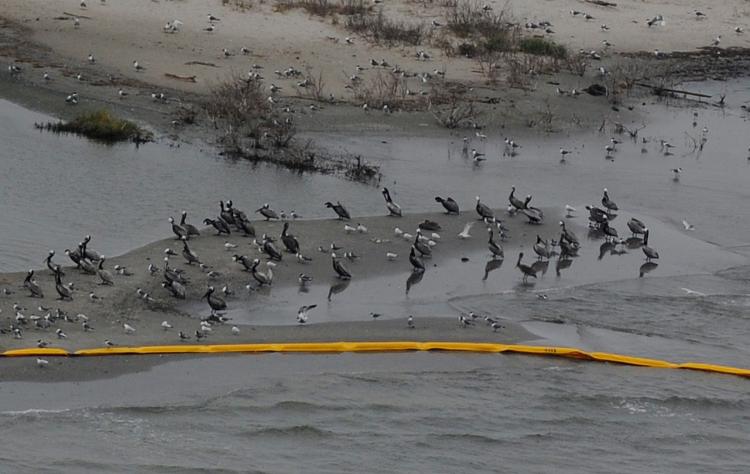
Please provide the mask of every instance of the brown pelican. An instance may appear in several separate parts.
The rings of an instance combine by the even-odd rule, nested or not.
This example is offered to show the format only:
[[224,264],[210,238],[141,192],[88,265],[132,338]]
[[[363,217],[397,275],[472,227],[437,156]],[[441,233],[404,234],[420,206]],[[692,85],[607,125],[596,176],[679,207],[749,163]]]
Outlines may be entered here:
[[194,226],[186,222],[187,212],[183,210],[181,214],[181,218],[179,226],[185,231],[188,237],[193,236],[200,236],[200,231]]
[[181,239],[184,237],[188,237],[188,232],[181,226],[177,224],[176,223],[173,217],[169,217],[169,221],[172,227],[173,234],[174,233],[177,237],[177,239]]
[[500,259],[504,258],[504,251],[501,245],[494,241],[494,234],[493,229],[489,228],[489,235],[488,248],[492,254],[493,258],[500,258]]
[[524,255],[523,252],[520,252],[518,260],[516,266],[523,274],[523,282],[526,283],[528,282],[528,277],[534,277],[536,280],[536,273],[534,269],[530,266],[523,264],[521,261]]
[[446,210],[446,214],[459,214],[459,207],[457,203],[454,199],[450,197],[444,198],[439,196],[435,197],[435,201],[440,203],[444,208]]
[[219,297],[214,295],[214,287],[209,286],[206,293],[200,299],[206,299],[209,306],[210,306],[212,315],[215,315],[217,311],[223,311],[227,309],[226,303],[223,299]]
[[415,246],[412,246],[410,250],[409,260],[413,267],[415,271],[424,272],[425,268],[424,264],[419,257],[417,257],[415,250]]
[[649,231],[650,230],[646,229],[644,235],[643,245],[642,248],[643,252],[646,256],[647,262],[651,262],[652,259],[659,259],[659,255],[657,251],[648,245]]
[[271,219],[279,219],[279,217],[277,213],[271,209],[268,203],[265,203],[263,206],[255,211],[259,213],[265,217],[267,221]]
[[607,188],[604,188],[603,192],[603,196],[601,200],[603,206],[609,211],[617,211],[618,207],[616,203],[610,199]]
[[34,275],[34,270],[29,270],[25,279],[23,283],[23,287],[30,291],[32,297],[36,297],[43,298],[44,296],[40,286],[37,283],[35,279],[33,279]]
[[490,208],[481,202],[480,197],[476,195],[476,211],[479,215],[481,219],[494,219],[494,214]]
[[337,258],[336,253],[331,253],[333,269],[337,274],[338,278],[345,280],[351,280],[351,274]]
[[349,213],[345,207],[341,203],[337,201],[336,205],[330,202],[326,202],[325,205],[327,208],[331,208],[337,215],[340,220],[344,220],[344,219],[348,220],[351,218]]
[[390,216],[401,217],[402,213],[401,207],[392,200],[389,190],[384,186],[382,193],[385,199],[387,208]]
[[289,223],[285,222],[282,230],[281,237],[282,242],[288,251],[295,254],[299,253],[300,249],[300,245],[296,238],[292,235],[288,233]]
[[101,280],[101,285],[114,285],[114,279],[112,275],[109,271],[104,269],[103,266],[105,259],[103,256],[99,261],[97,272],[98,275]]

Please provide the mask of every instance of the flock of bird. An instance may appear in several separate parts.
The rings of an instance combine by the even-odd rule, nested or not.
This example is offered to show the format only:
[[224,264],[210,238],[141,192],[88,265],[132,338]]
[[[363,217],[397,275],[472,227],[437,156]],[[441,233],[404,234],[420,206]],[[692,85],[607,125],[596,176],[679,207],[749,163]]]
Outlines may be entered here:
[[[298,237],[290,233],[290,222],[267,203],[254,211],[267,221],[285,221],[278,239],[266,234],[256,236],[255,227],[247,215],[230,201],[220,201],[219,216],[202,221],[219,236],[240,235],[253,238],[253,244],[266,261],[262,268],[260,258],[234,253],[231,259],[252,277],[246,288],[249,292],[273,285],[275,265],[290,254],[300,266],[310,262],[312,257],[303,255]],[[170,257],[181,256],[187,265],[200,268],[209,280],[221,277],[220,273],[210,268],[190,246],[190,240],[206,232],[187,222],[187,212],[183,210],[179,222],[170,216],[171,230],[182,246],[181,252],[166,248],[163,268],[150,263],[146,270],[151,277],[162,277],[161,286],[168,296],[183,300],[187,298],[190,280],[185,271],[170,264]],[[641,275],[655,267],[660,253],[648,244],[650,232],[646,224],[633,217],[626,224],[631,237],[624,239],[612,225],[619,209],[605,187],[601,200],[601,207],[586,205],[590,231],[605,238],[603,246],[614,254],[623,246],[641,249],[647,262],[641,267]],[[544,270],[553,257],[557,257],[558,275],[560,268],[567,268],[582,246],[579,239],[561,220],[559,238],[543,239],[539,234],[531,247],[537,261],[531,264],[524,263],[524,251],[518,254],[515,266],[524,284]],[[84,333],[94,331],[88,317],[81,313],[73,315],[60,308],[38,307],[45,316],[25,315],[27,309],[16,303],[14,307],[15,316],[8,327],[0,329],[2,333],[21,339],[25,329],[48,330],[62,322],[80,324]],[[122,265],[115,265],[111,270],[105,267],[106,258],[90,247],[91,236],[87,235],[74,249],[66,249],[64,253],[73,265],[74,270],[89,276],[101,285],[115,286],[117,278],[134,276],[132,271]],[[426,270],[424,259],[430,259],[441,238],[439,223],[425,218],[413,234],[394,227],[394,236],[410,243],[408,260],[412,268],[412,278],[420,279]],[[484,224],[488,233],[487,246],[491,259],[489,265],[496,266],[504,260],[505,255],[502,243],[508,236],[508,228],[500,215],[477,196],[474,208],[477,219],[468,222],[456,237],[460,240],[470,239],[472,226],[478,221]],[[218,291],[210,284],[200,298],[209,306],[210,314],[200,320],[200,327],[191,334],[177,330],[179,341],[202,340],[212,332],[214,325],[228,323],[226,298],[235,295],[227,283]],[[62,282],[67,270],[54,261],[55,251],[51,249],[43,261],[54,279],[54,290],[62,302],[78,298],[76,285]],[[508,196],[507,216],[524,215],[531,225],[543,224],[545,213],[529,204],[533,197],[517,198],[515,185]],[[346,282],[354,277],[343,260],[354,262],[361,257],[351,252],[336,253],[342,248],[331,242],[329,248],[319,247],[320,251],[329,254],[334,276]],[[339,201],[324,203],[343,224],[343,231],[348,234],[368,234],[368,229],[361,224],[351,225],[351,212]],[[36,278],[36,270],[29,270],[21,286],[31,298],[44,298],[44,290]],[[387,187],[381,191],[389,217],[399,218],[403,216],[402,208],[394,200]],[[460,207],[454,198],[437,196],[434,200],[440,204],[446,216],[460,216]],[[298,325],[305,325],[316,304],[307,304],[299,307],[296,317]],[[460,327],[471,327],[479,316],[471,313],[459,315]],[[135,291],[138,298],[149,303],[157,302],[153,295],[139,287]],[[304,287],[312,283],[312,276],[302,272],[298,276],[299,286]],[[487,324],[494,332],[504,327],[496,320],[486,316]],[[121,325],[125,334],[135,334],[136,327],[126,322]],[[226,240],[223,245],[226,251],[236,251],[238,245]],[[67,339],[67,335],[59,325],[55,330],[57,339]],[[577,209],[566,205],[566,217],[575,217]],[[160,324],[164,332],[174,328],[166,319]],[[398,260],[398,254],[390,251],[384,256],[389,260]],[[93,303],[102,299],[91,291],[87,296]],[[411,314],[407,320],[407,328],[415,328],[414,319]],[[38,338],[38,347],[47,347],[51,342]],[[240,332],[239,327],[232,325],[231,332],[237,336]],[[103,343],[110,348],[116,344],[107,338]],[[5,287],[3,295],[12,295],[12,291]],[[389,242],[385,239],[371,239],[375,242]],[[291,211],[292,219],[300,216]],[[374,320],[381,314],[371,313]]]

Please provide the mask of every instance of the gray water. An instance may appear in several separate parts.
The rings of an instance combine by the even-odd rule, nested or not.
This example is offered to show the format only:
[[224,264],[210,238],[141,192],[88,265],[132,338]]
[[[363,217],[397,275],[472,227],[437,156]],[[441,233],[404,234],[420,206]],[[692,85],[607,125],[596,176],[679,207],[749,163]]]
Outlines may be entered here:
[[[98,381],[58,384],[7,382],[0,385],[1,466],[3,472],[461,472],[742,472],[750,466],[750,386],[747,379],[699,372],[649,369],[524,356],[414,353],[369,355],[273,355],[175,359],[144,372]],[[750,162],[747,117],[738,106],[750,96],[747,82],[701,85],[704,89],[729,88],[733,103],[724,111],[709,106],[699,109],[698,126],[692,127],[693,110],[676,105],[653,107],[643,136],[652,138],[644,154],[639,143],[624,142],[613,163],[603,158],[609,133],[546,137],[514,136],[524,147],[517,158],[488,160],[479,171],[460,157],[460,136],[391,137],[384,146],[377,137],[334,137],[338,147],[368,151],[365,155],[382,161],[385,175],[404,209],[414,211],[434,209],[433,194],[449,194],[466,203],[479,193],[490,204],[503,206],[512,183],[541,206],[597,204],[605,185],[623,210],[614,223],[621,233],[631,212],[653,222],[663,262],[641,276],[642,254],[599,255],[600,239],[585,240],[582,256],[558,273],[551,267],[535,286],[521,286],[510,261],[481,281],[483,262],[445,267],[456,279],[426,277],[405,296],[402,281],[390,288],[388,279],[374,279],[367,289],[353,282],[345,297],[364,308],[376,300],[387,300],[390,311],[439,311],[453,317],[459,309],[499,315],[522,323],[545,343],[670,359],[750,366],[746,337],[750,328],[750,268],[747,264]],[[38,134],[27,126],[39,116],[2,102],[3,123],[12,118],[12,134],[0,129],[4,161],[12,163],[14,176],[4,173],[0,254],[2,264],[12,268],[38,261],[46,248],[91,231],[104,252],[118,252],[168,233],[163,217],[184,207],[193,212],[213,213],[217,191],[206,177],[222,177],[221,194],[248,208],[267,200],[312,216],[326,215],[317,202],[334,198],[349,202],[356,214],[383,213],[376,189],[323,177],[310,177],[218,159],[187,146],[103,147],[69,137]],[[686,153],[685,132],[695,135],[707,125],[710,139],[701,155]],[[495,158],[502,152],[502,135],[480,145]],[[559,145],[579,151],[565,166],[558,163]],[[278,306],[255,312],[253,322],[270,321]],[[674,157],[659,152],[660,137],[678,146]],[[120,198],[97,202],[103,189],[118,193]],[[295,305],[295,293],[281,293],[273,298]],[[680,182],[672,181],[670,167],[685,168]],[[87,170],[62,175],[72,162]],[[682,218],[696,225],[692,233],[681,230]],[[43,181],[58,194],[47,201]],[[689,297],[681,287],[706,295]]]

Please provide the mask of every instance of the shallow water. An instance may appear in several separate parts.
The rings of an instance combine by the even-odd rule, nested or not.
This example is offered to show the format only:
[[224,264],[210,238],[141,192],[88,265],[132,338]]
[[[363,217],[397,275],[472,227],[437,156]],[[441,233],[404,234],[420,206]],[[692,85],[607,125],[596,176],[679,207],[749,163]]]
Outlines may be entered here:
[[275,167],[227,159],[193,146],[171,147],[167,144],[147,144],[137,148],[131,144],[107,146],[69,135],[58,135],[33,129],[33,123],[51,121],[50,117],[26,110],[9,102],[0,100],[0,137],[3,172],[0,176],[0,232],[4,241],[0,248],[0,268],[4,271],[20,271],[30,266],[39,267],[48,249],[56,249],[60,255],[65,247],[74,248],[86,233],[93,236],[91,246],[106,255],[116,255],[169,235],[171,231],[167,219],[170,215],[178,217],[181,210],[188,210],[189,222],[199,225],[205,217],[217,217],[219,210],[218,199],[232,199],[242,209],[254,209],[271,199],[276,209],[297,212],[304,217],[324,215],[322,203],[332,198],[329,191],[335,188],[339,199],[344,200],[361,192],[363,186],[329,176],[302,175]]
[[[746,472],[750,459],[746,446],[750,437],[748,379],[706,373],[638,368],[524,356],[416,353],[368,355],[267,355],[175,360],[141,373],[90,382],[54,384],[7,382],[0,387],[1,465],[11,472],[300,472],[628,472]],[[502,136],[476,146],[493,157],[478,170],[460,156],[460,136],[393,137],[384,145],[379,137],[317,137],[348,150],[360,150],[383,163],[385,180],[406,211],[435,210],[432,196],[450,194],[469,206],[476,194],[494,206],[503,206],[513,183],[543,208],[570,203],[581,210],[575,222],[584,223],[583,204],[597,204],[605,185],[623,210],[613,224],[622,233],[631,214],[648,220],[662,257],[657,267],[645,270],[639,248],[620,255],[601,249],[602,239],[581,234],[585,247],[569,268],[556,269],[555,260],[534,285],[521,285],[512,258],[483,278],[487,255],[470,255],[470,262],[448,261],[429,271],[405,293],[407,273],[351,283],[315,313],[320,320],[366,319],[373,303],[400,317],[409,312],[455,317],[457,311],[478,311],[517,321],[539,336],[538,342],[668,359],[750,366],[746,335],[750,327],[747,265],[750,164],[747,158],[747,117],[738,105],[750,99],[750,83],[692,85],[691,90],[728,88],[732,101],[726,110],[701,107],[695,128],[691,108],[654,106],[642,135],[651,139],[641,154],[641,143],[623,142],[613,162],[603,158],[610,134],[584,133],[571,137],[513,136],[523,147],[519,156],[500,160]],[[29,127],[41,116],[0,102],[0,113],[12,130],[0,129],[4,158],[14,172],[3,174],[0,263],[12,270],[37,262],[47,249],[92,233],[101,252],[120,252],[169,233],[164,217],[185,207],[195,219],[217,213],[213,201],[230,197],[247,209],[266,201],[311,216],[328,215],[319,203],[332,198],[346,201],[356,215],[384,212],[377,189],[324,177],[306,176],[214,158],[190,146],[177,149],[162,145],[103,147],[70,137],[40,134]],[[277,289],[272,301],[259,293],[239,319],[269,325],[300,304],[297,289]],[[707,125],[710,138],[702,154],[686,154],[685,131],[694,135]],[[663,138],[677,145],[675,156],[663,156],[657,141]],[[308,296],[325,301],[329,285],[313,285]],[[577,150],[566,165],[559,164],[559,146]],[[685,170],[679,182],[673,181],[669,169],[680,165]],[[681,229],[682,218],[696,226],[691,233]],[[482,325],[465,331],[489,330]]]

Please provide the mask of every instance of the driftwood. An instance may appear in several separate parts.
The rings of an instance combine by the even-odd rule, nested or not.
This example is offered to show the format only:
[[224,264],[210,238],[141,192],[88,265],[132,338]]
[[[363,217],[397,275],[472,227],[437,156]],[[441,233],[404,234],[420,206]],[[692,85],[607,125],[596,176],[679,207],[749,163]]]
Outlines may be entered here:
[[194,75],[190,76],[180,75],[169,73],[164,73],[165,77],[173,79],[182,81],[195,83],[196,82],[196,76]]
[[647,88],[651,88],[654,93],[658,95],[661,95],[665,93],[680,94],[698,97],[706,98],[710,98],[711,95],[681,90],[673,89],[641,83],[636,83],[636,85]]
[[585,0],[586,3],[596,4],[597,5],[607,7],[615,7],[618,5],[615,3],[602,0]]
[[188,61],[190,62],[186,62],[185,65],[199,65],[211,67],[219,67],[215,64],[206,62],[198,61]]
[[[63,12],[63,14],[69,17],[77,18],[82,19],[92,19],[92,17],[77,14],[73,14],[68,12]],[[60,18],[59,16],[58,19]]]

